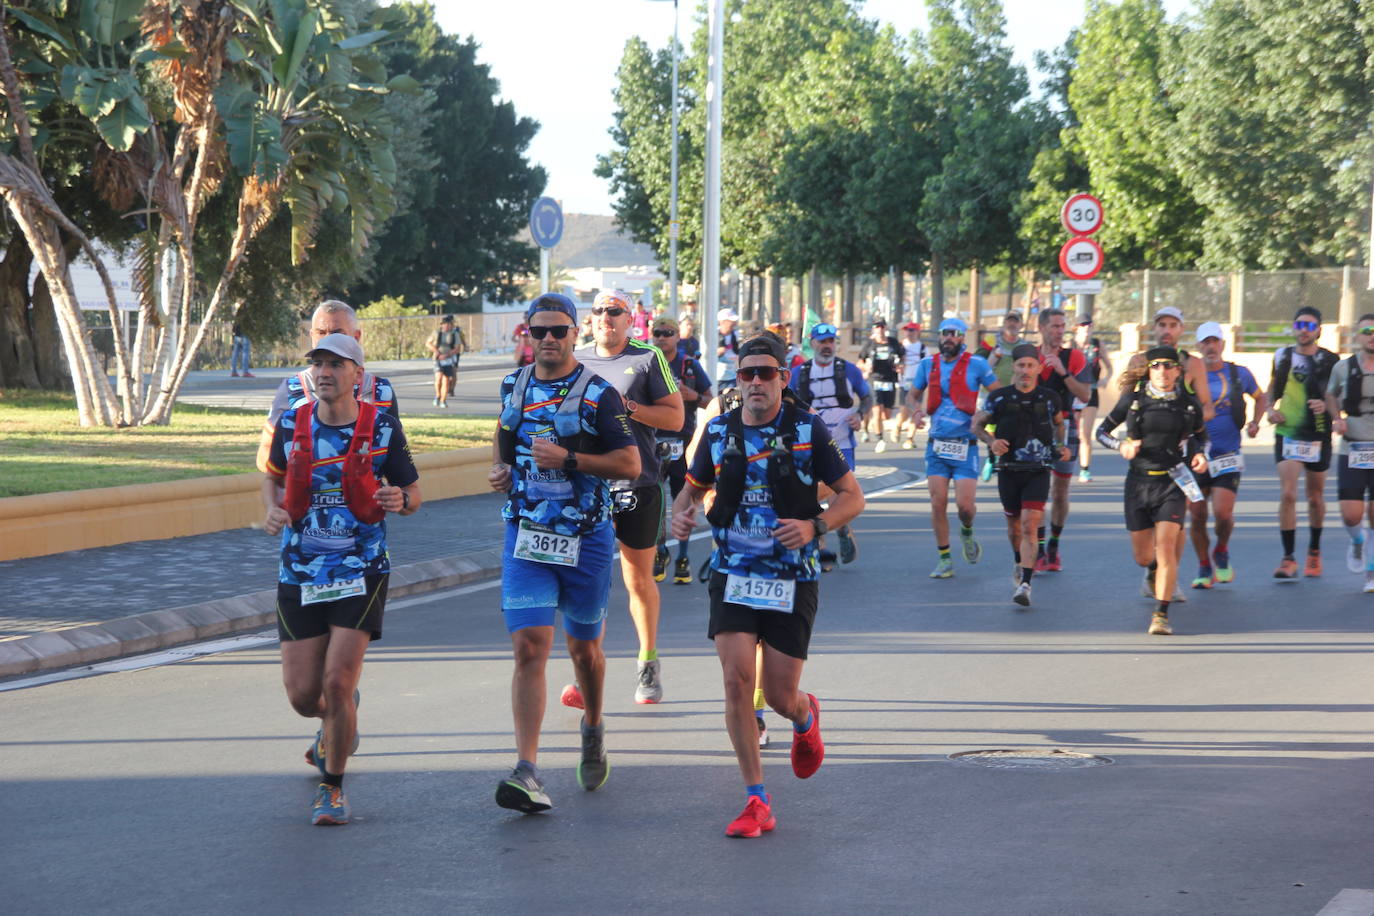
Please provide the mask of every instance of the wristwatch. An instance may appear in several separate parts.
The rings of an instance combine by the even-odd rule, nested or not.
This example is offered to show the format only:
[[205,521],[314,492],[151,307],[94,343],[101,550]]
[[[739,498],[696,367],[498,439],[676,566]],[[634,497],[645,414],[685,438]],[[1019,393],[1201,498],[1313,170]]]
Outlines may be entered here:
[[408,492],[402,490],[403,503],[402,512],[409,508],[409,501]]
[[564,470],[576,470],[578,465],[576,454],[575,452],[569,451],[563,462],[563,466]]
[[815,537],[820,538],[829,530],[829,526],[818,516],[811,519],[811,522],[815,531]]

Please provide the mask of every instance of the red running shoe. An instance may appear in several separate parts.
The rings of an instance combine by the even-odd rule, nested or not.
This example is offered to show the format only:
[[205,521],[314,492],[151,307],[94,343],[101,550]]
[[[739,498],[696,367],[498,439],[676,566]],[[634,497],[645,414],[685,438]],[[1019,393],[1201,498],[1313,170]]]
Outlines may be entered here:
[[1060,554],[1056,552],[1052,554],[1047,553],[1045,557],[1045,561],[1044,571],[1062,571],[1062,562]]
[[725,836],[741,838],[757,838],[764,832],[774,830],[777,821],[771,812],[771,795],[768,803],[761,802],[756,796],[750,796],[746,806],[741,814],[728,825],[725,831]]
[[584,700],[576,683],[565,686],[560,697],[560,701],[564,706],[576,709],[584,709]]
[[811,728],[806,733],[797,733],[794,728],[791,752],[791,761],[794,772],[798,778],[805,779],[813,775],[820,767],[824,758],[824,746],[819,727],[819,704],[814,695],[808,694],[812,718]]
[[1049,557],[1045,554],[1039,554],[1035,562],[1034,569],[1037,572],[1042,572],[1049,571]]

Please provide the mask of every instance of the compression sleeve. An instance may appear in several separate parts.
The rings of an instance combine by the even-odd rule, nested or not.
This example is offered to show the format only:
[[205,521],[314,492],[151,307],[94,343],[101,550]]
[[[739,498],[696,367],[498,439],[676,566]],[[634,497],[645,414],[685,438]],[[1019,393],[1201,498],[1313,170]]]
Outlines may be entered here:
[[1133,400],[1133,390],[1128,389],[1123,391],[1117,403],[1101,422],[1096,433],[1097,440],[1102,446],[1114,450],[1119,450],[1120,444],[1119,440],[1111,434],[1125,419]]

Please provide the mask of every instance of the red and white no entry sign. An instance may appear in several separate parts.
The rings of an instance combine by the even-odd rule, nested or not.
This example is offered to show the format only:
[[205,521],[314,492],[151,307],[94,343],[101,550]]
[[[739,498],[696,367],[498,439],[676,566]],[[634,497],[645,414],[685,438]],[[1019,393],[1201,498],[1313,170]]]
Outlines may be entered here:
[[1077,237],[1069,240],[1062,246],[1059,257],[1059,264],[1065,276],[1071,279],[1086,280],[1095,277],[1103,267],[1104,256],[1101,248],[1095,240],[1085,237]]
[[1067,200],[1061,209],[1061,222],[1072,236],[1088,236],[1096,232],[1102,225],[1103,213],[1100,201],[1091,194],[1081,193],[1074,195]]

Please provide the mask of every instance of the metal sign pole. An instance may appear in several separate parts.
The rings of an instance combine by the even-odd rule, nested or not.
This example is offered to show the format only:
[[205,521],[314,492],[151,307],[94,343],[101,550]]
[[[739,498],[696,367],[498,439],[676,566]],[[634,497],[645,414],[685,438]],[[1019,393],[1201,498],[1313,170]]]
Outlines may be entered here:
[[550,275],[550,262],[549,249],[540,247],[540,262],[541,294],[549,291]]
[[709,35],[708,76],[706,89],[708,122],[706,144],[702,287],[699,298],[701,308],[702,354],[708,378],[717,380],[718,319],[717,314],[720,304],[720,196],[722,60],[723,46],[723,0],[710,0],[708,7],[708,31]]

